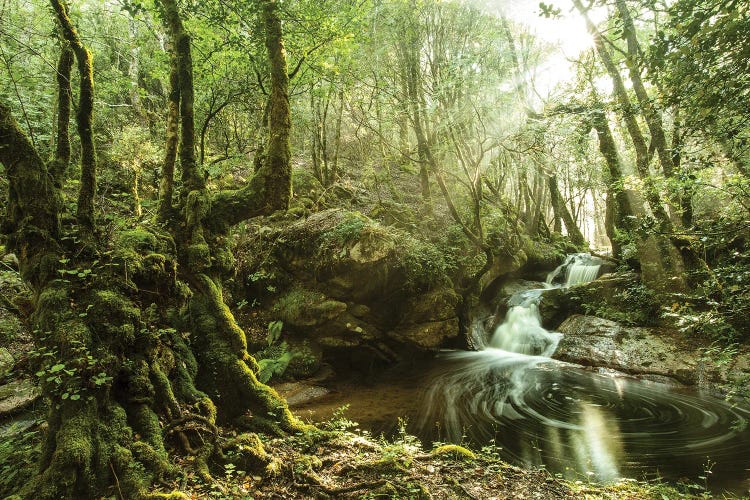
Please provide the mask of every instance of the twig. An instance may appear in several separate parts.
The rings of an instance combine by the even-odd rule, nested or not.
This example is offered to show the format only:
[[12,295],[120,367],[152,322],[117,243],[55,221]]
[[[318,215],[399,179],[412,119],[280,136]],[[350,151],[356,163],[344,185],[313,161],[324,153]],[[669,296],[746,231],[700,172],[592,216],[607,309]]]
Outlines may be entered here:
[[473,494],[464,486],[460,484],[456,485],[470,498],[475,500],[479,500],[479,497],[478,497]]
[[124,500],[125,498],[121,489],[118,477],[115,471],[111,461],[108,463],[113,474],[115,480],[115,484],[118,491],[121,499]]
[[388,480],[382,479],[374,481],[365,482],[343,487],[337,488],[331,488],[321,484],[316,485],[323,489],[327,494],[334,495],[338,495],[352,492],[365,489],[375,489],[380,487],[386,484]]

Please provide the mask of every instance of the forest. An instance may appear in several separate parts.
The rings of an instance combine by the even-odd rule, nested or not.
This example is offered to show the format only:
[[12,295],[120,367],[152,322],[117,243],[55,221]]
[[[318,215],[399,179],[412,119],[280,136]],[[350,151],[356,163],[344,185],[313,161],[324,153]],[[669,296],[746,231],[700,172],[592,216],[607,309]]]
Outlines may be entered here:
[[749,498],[750,489],[750,2],[737,0],[0,0],[0,443],[0,497],[12,499],[501,498]]

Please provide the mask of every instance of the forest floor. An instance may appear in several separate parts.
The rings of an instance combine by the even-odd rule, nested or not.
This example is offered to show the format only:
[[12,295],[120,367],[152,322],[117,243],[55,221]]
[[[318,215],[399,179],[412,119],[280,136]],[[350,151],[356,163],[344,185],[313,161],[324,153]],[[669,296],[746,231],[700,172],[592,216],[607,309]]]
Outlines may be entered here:
[[[339,418],[321,425],[326,431],[316,430],[282,438],[262,438],[270,461],[267,466],[245,471],[230,462],[222,470],[212,469],[213,478],[205,482],[194,470],[191,457],[176,457],[174,463],[179,472],[177,477],[156,487],[159,492],[181,491],[193,499],[352,499],[356,498],[441,499],[651,499],[738,498],[729,496],[714,497],[696,485],[670,486],[660,481],[644,482],[625,480],[605,485],[587,481],[568,481],[543,470],[524,469],[511,465],[486,452],[474,452],[454,445],[443,446],[425,453],[415,438],[404,434],[392,440],[377,439],[364,432],[330,428],[338,425],[349,426],[351,422]],[[12,418],[20,426],[16,432],[9,432],[8,420],[0,426],[0,498],[13,492],[32,477],[44,431],[43,404],[32,411]],[[232,431],[224,428],[222,434],[231,438]],[[112,496],[102,498],[121,500],[114,491]]]
[[453,445],[441,446],[428,453],[424,452],[414,437],[404,435],[394,440],[374,439],[366,433],[348,431],[340,429],[320,434],[316,432],[263,442],[266,450],[273,458],[272,465],[261,474],[245,473],[229,466],[224,477],[210,484],[190,481],[172,485],[194,498],[259,499],[395,498],[410,499],[649,499],[710,498],[709,494],[689,493],[691,486],[682,491],[658,482],[649,483],[626,480],[606,485],[580,481],[567,481],[542,470],[523,469],[506,463],[487,453],[475,452]]

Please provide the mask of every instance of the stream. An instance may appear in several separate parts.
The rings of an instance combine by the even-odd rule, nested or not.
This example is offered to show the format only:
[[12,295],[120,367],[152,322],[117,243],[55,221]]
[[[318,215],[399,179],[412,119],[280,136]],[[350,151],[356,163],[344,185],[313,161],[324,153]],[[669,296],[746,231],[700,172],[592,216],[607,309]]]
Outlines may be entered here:
[[625,477],[644,479],[659,477],[671,481],[686,481],[716,492],[746,493],[750,487],[750,412],[700,392],[636,379],[617,374],[607,374],[551,359],[562,335],[542,328],[537,307],[547,289],[595,280],[600,265],[585,254],[574,255],[548,276],[546,288],[522,291],[510,297],[504,321],[492,332],[482,350],[442,352],[433,359],[405,370],[395,369],[370,386],[340,385],[330,394],[295,408],[295,412],[317,421],[330,416],[336,408],[349,404],[346,416],[374,433],[393,435],[402,417],[408,431],[428,445],[436,441],[468,444],[474,448],[489,447],[503,459],[518,465],[541,467],[570,479],[610,481]]

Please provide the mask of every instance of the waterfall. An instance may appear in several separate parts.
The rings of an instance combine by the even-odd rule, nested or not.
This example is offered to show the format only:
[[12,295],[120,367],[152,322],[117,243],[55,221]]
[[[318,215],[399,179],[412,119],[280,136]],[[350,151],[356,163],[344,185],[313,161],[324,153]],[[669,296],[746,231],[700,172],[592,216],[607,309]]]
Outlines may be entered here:
[[[549,332],[541,326],[541,319],[538,306],[543,289],[525,291],[511,297],[511,306],[502,324],[497,327],[490,342],[491,347],[514,353],[549,357],[553,354],[563,334],[555,332]],[[513,298],[517,303],[513,305]]]
[[[571,286],[595,279],[603,262],[586,254],[571,255],[549,275],[547,283],[529,291],[527,283],[518,284],[522,291],[513,294],[507,302],[509,309],[487,344],[476,342],[477,351],[442,352],[429,377],[413,429],[424,440],[484,446],[494,442],[496,452],[505,460],[548,469],[569,479],[588,477],[602,481],[616,480],[624,474],[641,476],[656,463],[673,468],[673,478],[705,473],[705,459],[718,462],[732,478],[746,477],[746,453],[750,446],[750,431],[739,432],[750,418],[750,411],[732,408],[722,402],[706,405],[700,399],[668,390],[659,384],[600,374],[551,358],[563,334],[546,330],[541,323],[540,309],[546,290]],[[478,340],[489,323],[486,315],[472,321],[470,332]]]
[[580,253],[568,255],[564,262],[548,275],[546,282],[551,285],[557,281],[560,276],[564,273],[565,281],[560,285],[564,288],[593,281],[597,277],[602,264],[602,260],[587,253]]
[[568,255],[564,262],[549,274],[546,281],[546,288],[529,290],[512,295],[507,303],[510,307],[502,324],[497,327],[488,346],[510,352],[535,356],[551,357],[563,335],[556,332],[550,332],[541,326],[541,318],[539,312],[539,304],[546,289],[555,288],[553,284],[560,275],[564,272],[565,277],[564,288],[593,281],[597,276],[601,265],[601,260],[586,253]]

